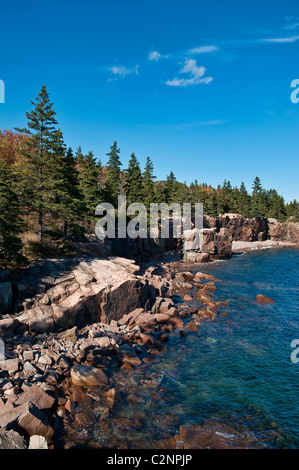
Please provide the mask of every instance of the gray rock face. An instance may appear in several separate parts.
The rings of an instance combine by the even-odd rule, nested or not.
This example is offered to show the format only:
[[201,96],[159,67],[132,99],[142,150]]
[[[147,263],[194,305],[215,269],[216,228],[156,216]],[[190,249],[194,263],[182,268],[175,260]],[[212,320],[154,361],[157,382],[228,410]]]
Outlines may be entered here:
[[12,430],[8,431],[1,431],[0,429],[0,450],[9,449],[26,449],[27,447],[26,443],[22,436],[16,432]]

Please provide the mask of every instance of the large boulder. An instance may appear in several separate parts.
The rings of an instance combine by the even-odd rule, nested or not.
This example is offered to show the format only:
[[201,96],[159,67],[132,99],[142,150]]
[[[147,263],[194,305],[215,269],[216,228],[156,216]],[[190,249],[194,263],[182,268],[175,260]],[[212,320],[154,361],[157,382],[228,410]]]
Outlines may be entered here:
[[73,385],[84,387],[103,386],[107,385],[108,381],[106,374],[100,369],[91,366],[87,366],[78,364],[71,368],[71,377]]
[[41,435],[48,439],[53,438],[54,430],[51,426],[46,415],[30,402],[27,402],[15,407],[8,402],[6,404],[0,407],[0,427],[9,430],[11,429],[24,432],[29,436],[35,435],[36,434]]
[[75,326],[82,328],[87,324],[101,321],[107,323],[113,320],[118,320],[128,313],[138,308],[143,308],[147,302],[153,303],[157,295],[166,295],[169,288],[166,281],[162,280],[159,276],[153,276],[145,279],[138,274],[139,268],[134,261],[122,258],[115,257],[110,259],[80,259],[68,261],[58,260],[47,260],[44,264],[40,261],[36,262],[33,266],[24,271],[18,286],[20,292],[27,295],[35,291],[35,295],[27,310],[29,330],[37,332],[47,333],[61,329],[69,329]]

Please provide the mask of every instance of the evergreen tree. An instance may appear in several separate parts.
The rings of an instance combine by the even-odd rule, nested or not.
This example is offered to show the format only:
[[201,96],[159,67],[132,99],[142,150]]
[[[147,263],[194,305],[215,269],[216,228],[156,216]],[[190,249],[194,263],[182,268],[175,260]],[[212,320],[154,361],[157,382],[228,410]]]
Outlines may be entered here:
[[174,200],[175,196],[175,191],[177,187],[177,180],[172,170],[168,176],[167,175],[165,186],[165,191],[166,201],[164,202],[170,203]]
[[75,156],[75,160],[76,164],[79,168],[83,165],[84,161],[84,154],[83,154],[81,146],[79,146],[76,152]]
[[64,222],[64,238],[67,239],[68,227],[73,226],[82,219],[86,211],[86,207],[84,203],[84,196],[80,189],[79,180],[79,173],[76,167],[76,160],[70,147],[64,157],[63,174],[64,189],[61,195],[62,201],[61,199],[62,205],[60,215]]
[[295,198],[294,200],[287,204],[286,207],[286,213],[287,217],[294,217],[295,219],[295,221],[299,222],[299,203]]
[[156,178],[153,173],[154,169],[153,164],[150,158],[151,157],[147,157],[145,168],[142,177],[143,175],[143,201],[147,208],[149,208],[151,203],[155,202],[154,180]]
[[250,215],[250,197],[246,189],[244,182],[242,180],[239,190],[238,199],[237,204],[238,202],[238,212],[245,217],[249,217]]
[[154,198],[156,203],[161,204],[161,203],[165,203],[166,201],[165,184],[161,181],[159,181],[155,183],[154,188],[155,196]]
[[[101,201],[101,192],[99,184],[99,170],[98,163],[96,159],[90,150],[87,155],[83,157],[79,166],[79,188],[82,193],[84,198],[84,202],[87,209],[89,215],[94,215],[94,211],[96,207]],[[78,158],[78,151],[77,153],[77,160]]]
[[13,173],[3,161],[0,161],[0,266],[5,267],[9,265],[9,263],[19,258],[22,247],[22,242],[18,235],[21,231],[23,227],[18,198],[14,190],[14,184]]
[[278,220],[282,220],[285,218],[286,214],[286,210],[284,202],[284,199],[280,196],[278,194],[276,190],[272,189],[270,189],[270,190],[266,192],[268,204],[268,207],[267,216],[270,217],[276,218]]
[[56,192],[61,184],[61,171],[63,159],[63,151],[61,145],[61,137],[60,132],[57,127],[56,113],[50,100],[45,86],[43,86],[35,101],[31,101],[35,108],[30,112],[26,112],[26,116],[28,121],[26,129],[18,130],[27,134],[30,138],[25,141],[25,147],[24,152],[26,164],[28,166],[26,174],[31,176],[27,186],[27,198],[26,202],[30,209],[38,214],[39,239],[42,241],[44,233],[44,215],[57,210],[57,203]]
[[122,164],[119,157],[120,149],[117,148],[117,143],[116,140],[110,148],[110,152],[106,154],[109,158],[107,164],[107,168],[108,172],[106,181],[105,182],[105,186],[106,200],[111,203],[115,206],[117,205],[118,197],[120,191],[121,179],[121,168]]
[[216,192],[213,188],[210,192],[207,200],[206,211],[207,214],[212,217],[216,217],[218,214],[219,213],[218,208],[218,201]]
[[143,202],[143,180],[141,172],[140,165],[134,153],[132,153],[129,162],[127,170],[125,172],[125,195],[126,193],[128,203]]
[[261,218],[265,217],[267,209],[266,208],[266,201],[265,192],[258,177],[256,177],[253,183],[252,188],[252,199],[251,212],[251,216],[255,218]]

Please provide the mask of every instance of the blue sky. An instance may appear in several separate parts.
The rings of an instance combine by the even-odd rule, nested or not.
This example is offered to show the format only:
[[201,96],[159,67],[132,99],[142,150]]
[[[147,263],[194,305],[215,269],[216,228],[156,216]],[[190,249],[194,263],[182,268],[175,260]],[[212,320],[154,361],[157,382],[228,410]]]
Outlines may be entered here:
[[190,182],[196,180],[217,186],[226,179],[239,186],[243,179],[249,190],[255,176],[259,175],[265,188],[275,188],[288,200],[298,198],[299,150],[299,105],[291,102],[291,81],[299,78],[299,5],[295,0],[207,1],[156,0],[62,1],[40,2],[30,1],[1,4],[1,38],[0,77],[5,83],[5,103],[0,105],[0,130],[25,125],[25,112],[31,109],[30,102],[37,94],[42,84],[46,84],[67,144],[75,150],[80,144],[85,152],[92,150],[105,164],[110,145],[116,140],[121,150],[121,158],[125,166],[133,150],[143,166],[148,155],[153,159],[156,177],[163,179],[173,170],[178,180]]

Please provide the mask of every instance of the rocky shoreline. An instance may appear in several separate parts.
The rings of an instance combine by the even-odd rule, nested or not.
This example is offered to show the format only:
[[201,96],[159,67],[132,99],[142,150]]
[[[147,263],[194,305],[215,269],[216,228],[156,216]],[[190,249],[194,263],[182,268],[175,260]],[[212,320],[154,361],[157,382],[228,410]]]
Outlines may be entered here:
[[[204,262],[253,249],[288,246],[297,246],[297,224],[293,224],[289,239],[280,241],[279,236],[282,227],[271,221],[272,240],[266,240],[267,228],[264,223],[253,221],[244,222],[241,216],[230,214],[208,221],[210,227],[203,230],[204,246],[201,254],[190,251],[184,262],[174,252],[168,253],[164,262],[139,266],[130,259],[114,256],[102,259],[89,257],[72,259],[51,259],[37,260],[12,279],[5,271],[1,273],[1,303],[0,336],[6,355],[0,359],[0,449],[101,447],[106,448],[127,448],[134,443],[113,440],[113,432],[137,432],[142,426],[142,417],[120,417],[115,410],[139,401],[138,393],[130,393],[130,385],[122,381],[122,374],[132,369],[142,371],[160,354],[167,353],[167,344],[173,334],[183,336],[198,333],[201,321],[215,319],[219,315],[225,315],[230,302],[216,300],[217,280],[213,276],[200,272],[200,261]],[[178,434],[162,433],[161,438],[153,444],[158,448],[183,449],[198,448],[264,447],[249,430],[212,422],[196,426],[181,426]],[[85,431],[96,423],[100,431],[111,437],[103,443],[89,438]],[[143,379],[142,385],[154,389],[159,399],[161,379]],[[261,294],[255,300],[264,303],[273,302]],[[196,274],[188,270],[196,266],[199,270]],[[5,313],[13,307],[14,314]]]
[[[200,322],[204,319],[215,319],[218,314],[226,315],[224,309],[230,302],[215,300],[214,294],[217,289],[217,280],[214,276],[198,272],[194,275],[189,271],[180,271],[183,264],[176,261],[157,267],[149,267],[138,277],[136,265],[128,260],[114,259],[118,267],[126,265],[132,279],[147,287],[147,297],[144,305],[132,309],[129,297],[118,305],[127,312],[114,318],[101,317],[80,327],[72,326],[73,318],[68,309],[69,328],[56,331],[57,325],[52,321],[50,330],[46,332],[37,327],[38,317],[30,311],[54,288],[49,288],[47,292],[37,294],[32,306],[24,313],[1,320],[1,325],[6,357],[0,364],[0,448],[73,448],[84,446],[90,448],[113,448],[118,445],[111,437],[110,443],[102,445],[86,436],[86,429],[96,424],[106,432],[116,428],[121,432],[136,432],[143,425],[139,417],[125,418],[114,416],[114,408],[125,406],[132,401],[138,403],[139,397],[120,385],[119,374],[125,371],[146,367],[158,355],[167,351],[167,343],[172,334],[186,335],[197,334]],[[160,448],[184,449],[199,448],[263,447],[253,434],[244,429],[233,429],[223,424],[210,422],[200,426],[181,426],[179,435],[157,441],[155,447]],[[54,305],[53,298],[55,298],[58,306],[66,300],[62,296],[50,298],[50,305]],[[159,389],[159,383],[155,378],[144,385]],[[194,299],[198,302],[196,308],[189,305]],[[119,448],[130,446],[122,443]],[[182,301],[175,302],[178,295]],[[197,295],[190,295],[191,289]],[[100,297],[95,296],[97,303]]]
[[289,247],[298,248],[299,244],[286,241],[266,240],[264,241],[254,241],[250,242],[244,241],[233,241],[232,244],[232,251],[233,253],[244,252],[260,249],[279,248]]

